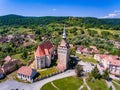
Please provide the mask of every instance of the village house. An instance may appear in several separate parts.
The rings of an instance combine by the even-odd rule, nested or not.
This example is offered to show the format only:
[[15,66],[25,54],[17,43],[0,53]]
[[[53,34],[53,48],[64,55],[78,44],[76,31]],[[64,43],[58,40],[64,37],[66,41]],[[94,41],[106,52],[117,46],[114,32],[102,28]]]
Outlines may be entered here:
[[7,42],[11,42],[12,40],[13,38],[14,40],[14,36],[12,35],[7,35],[6,38],[7,38]]
[[6,56],[4,60],[6,64],[7,63],[9,62],[12,61],[12,58],[8,55],[9,56]]
[[25,37],[27,38],[32,39],[34,39],[35,35],[33,34],[29,34]]
[[0,36],[0,43],[5,43],[7,40],[6,36]]
[[109,42],[113,43],[115,47],[115,48],[120,49],[120,42],[112,40],[109,40]]
[[84,46],[79,46],[76,51],[76,53],[83,54],[84,55],[88,55],[95,54],[99,53],[98,48],[97,50],[96,46],[91,46],[88,48],[82,47]]
[[95,54],[94,57],[94,59],[98,61],[103,69],[106,70],[104,69],[109,69],[109,71],[113,74],[119,75],[120,73],[120,57],[111,55],[99,54]]
[[8,74],[12,72],[22,65],[22,62],[19,60],[12,60],[8,62],[3,64],[2,67],[2,71],[3,69],[4,74]]
[[49,67],[51,63],[51,59],[55,58],[54,57],[54,47],[51,43],[50,41],[47,41],[39,45],[37,49],[34,54],[35,56],[35,63],[36,69],[40,68],[39,69],[47,67]]
[[33,79],[37,73],[37,71],[27,66],[23,66],[20,68],[19,69],[17,72],[17,77],[20,79],[25,80],[31,82],[33,82]]

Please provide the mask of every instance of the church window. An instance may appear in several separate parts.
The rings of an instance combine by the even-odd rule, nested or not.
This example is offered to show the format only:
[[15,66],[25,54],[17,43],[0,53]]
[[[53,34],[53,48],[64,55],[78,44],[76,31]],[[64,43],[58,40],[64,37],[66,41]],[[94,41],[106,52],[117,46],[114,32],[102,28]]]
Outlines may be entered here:
[[41,64],[43,64],[43,60],[41,60]]

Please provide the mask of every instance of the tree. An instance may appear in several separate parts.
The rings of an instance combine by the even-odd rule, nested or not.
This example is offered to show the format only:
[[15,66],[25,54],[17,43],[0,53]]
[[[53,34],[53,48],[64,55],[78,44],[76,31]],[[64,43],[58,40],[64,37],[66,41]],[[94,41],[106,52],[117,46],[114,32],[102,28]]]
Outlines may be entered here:
[[95,68],[91,71],[93,72],[91,72],[93,77],[96,79],[100,79],[101,77],[101,76],[97,67],[96,65]]
[[19,67],[18,64],[15,64],[14,68],[15,68],[16,71]]
[[70,48],[70,55],[75,55],[76,53],[76,52],[74,48]]
[[109,76],[109,72],[107,68],[104,72],[103,77],[105,79],[109,79],[110,77]]
[[70,62],[69,60],[68,64],[70,68],[75,68],[76,64],[77,66],[77,61],[75,57],[70,57]]
[[24,51],[21,56],[22,56],[23,59],[26,59],[28,55],[27,51]]
[[75,67],[75,71],[78,77],[82,76],[83,67],[81,65],[78,65]]

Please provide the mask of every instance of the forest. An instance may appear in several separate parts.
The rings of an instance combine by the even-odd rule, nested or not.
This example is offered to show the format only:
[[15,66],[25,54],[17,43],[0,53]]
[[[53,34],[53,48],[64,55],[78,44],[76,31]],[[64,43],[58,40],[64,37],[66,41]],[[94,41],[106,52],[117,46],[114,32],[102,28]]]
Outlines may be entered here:
[[6,25],[15,26],[19,26],[30,27],[40,25],[38,26],[45,25],[52,23],[65,24],[68,26],[77,26],[89,28],[96,28],[107,29],[116,30],[120,30],[120,21],[119,17],[117,20],[117,18],[113,19],[110,18],[109,20],[109,18],[105,19],[96,18],[92,17],[68,17],[70,16],[62,17],[48,16],[44,17],[46,16],[42,17],[28,17],[16,15],[12,15],[12,14],[10,15],[0,16],[0,26]]

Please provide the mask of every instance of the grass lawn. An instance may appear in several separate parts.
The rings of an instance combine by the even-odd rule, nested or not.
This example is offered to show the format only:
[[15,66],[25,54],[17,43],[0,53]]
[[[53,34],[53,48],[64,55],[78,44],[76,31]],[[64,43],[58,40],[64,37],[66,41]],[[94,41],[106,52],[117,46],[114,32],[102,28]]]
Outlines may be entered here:
[[97,64],[97,61],[92,57],[94,56],[88,56],[80,54],[77,54],[77,55],[80,59],[81,60],[88,62],[94,63]]
[[84,85],[85,86],[81,89],[84,90],[88,90],[86,86]]
[[65,78],[58,80],[53,81],[54,84],[61,90],[78,90],[79,87],[83,84],[83,80],[81,78],[75,77],[69,77]]
[[[56,86],[61,90],[78,90],[78,89],[83,83],[83,82],[82,78],[80,78],[72,76],[73,77],[69,77],[57,80],[53,81],[54,85]],[[55,88],[53,89],[53,88],[50,83],[47,83],[47,84],[43,86],[41,90],[53,90],[57,90]],[[50,89],[47,88],[50,87]],[[84,90],[86,90],[85,88]],[[46,87],[46,88],[45,89],[45,87]]]
[[101,79],[101,80],[96,79],[94,82],[88,81],[87,82],[88,86],[92,89],[90,90],[109,90],[105,81],[106,80]]
[[115,85],[116,90],[120,90],[120,86],[113,82],[114,87]]
[[52,86],[51,82],[50,82],[46,84],[42,87],[43,88],[39,90],[58,90]]
[[120,31],[118,30],[110,30],[104,29],[94,28],[90,28],[90,30],[94,30],[98,32],[98,33],[100,36],[102,31],[107,31],[111,33],[120,35]]
[[22,61],[23,64],[26,64],[27,62],[28,61],[24,59],[24,61],[21,57],[21,54],[16,54],[12,56],[13,59],[17,59]]
[[39,74],[38,78],[43,77],[47,75],[49,75],[53,73],[58,72],[57,68],[55,67],[50,67],[52,68],[48,68],[43,70],[38,70],[38,72],[40,75]]
[[33,58],[34,58],[34,56],[33,52],[29,55],[28,56],[26,59],[24,59],[21,57],[21,53],[19,54],[12,55],[12,58],[15,59],[21,60],[23,64],[27,64],[27,62]]

